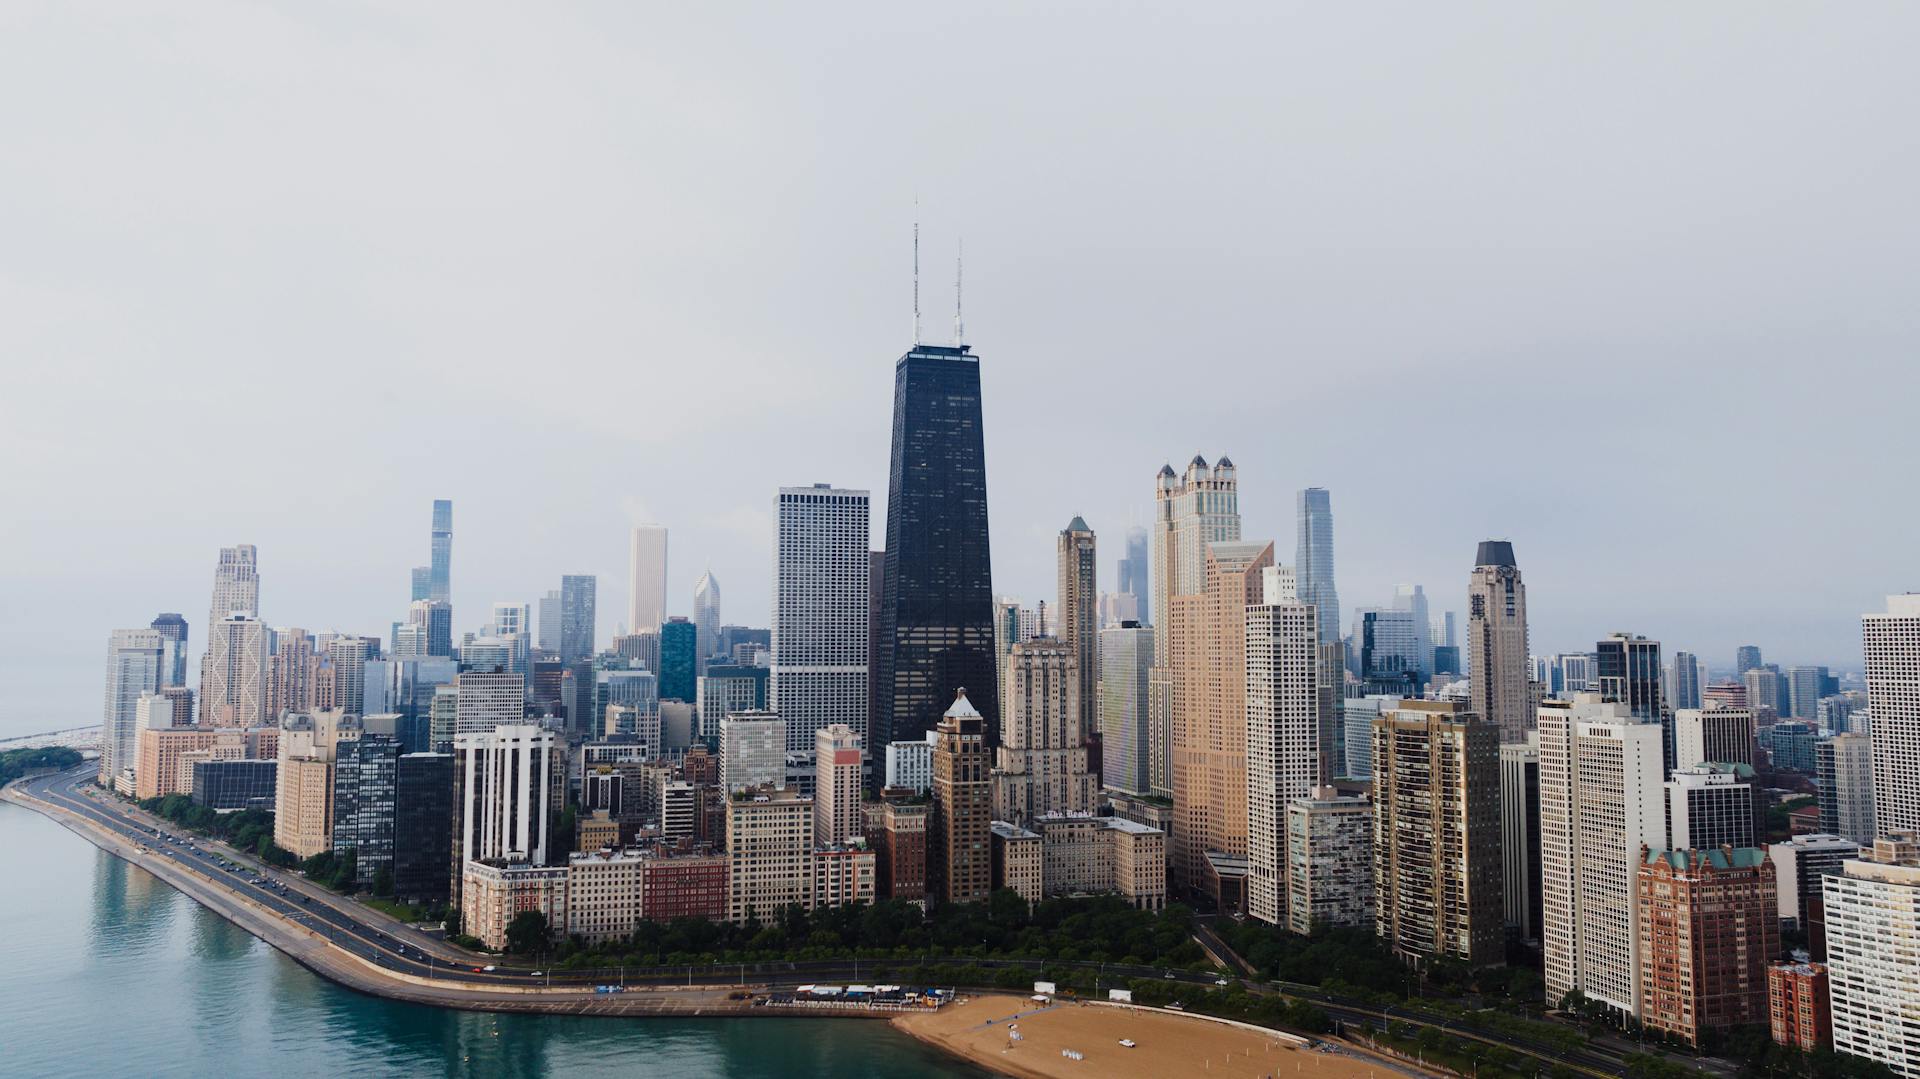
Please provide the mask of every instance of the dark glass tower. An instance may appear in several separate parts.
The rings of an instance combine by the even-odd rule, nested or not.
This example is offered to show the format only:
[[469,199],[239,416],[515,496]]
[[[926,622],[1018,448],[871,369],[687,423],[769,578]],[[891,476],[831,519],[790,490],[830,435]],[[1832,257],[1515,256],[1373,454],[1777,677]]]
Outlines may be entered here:
[[983,716],[987,746],[997,745],[999,690],[994,642],[979,360],[964,346],[917,345],[897,362],[877,678],[870,751],[893,741],[919,739],[935,726],[962,687]]
[[696,697],[697,643],[697,626],[685,617],[673,616],[660,627],[660,663],[658,691],[661,700],[669,699],[692,703]]
[[1596,644],[1598,689],[1604,699],[1626,704],[1634,718],[1646,721],[1659,721],[1663,726],[1663,753],[1666,772],[1672,772],[1677,751],[1672,713],[1663,700],[1661,685],[1661,647],[1659,642],[1628,633],[1615,633]]

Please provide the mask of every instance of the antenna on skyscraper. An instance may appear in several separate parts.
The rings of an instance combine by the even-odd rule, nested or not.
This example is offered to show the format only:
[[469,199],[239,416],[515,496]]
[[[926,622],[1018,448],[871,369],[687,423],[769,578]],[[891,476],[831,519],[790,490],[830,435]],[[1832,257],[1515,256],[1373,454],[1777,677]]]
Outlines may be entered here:
[[915,202],[915,216],[913,232],[913,331],[912,344],[916,346],[920,343],[921,325],[919,298],[919,260],[918,255],[919,241],[918,203],[916,195]]
[[964,249],[964,243],[961,239],[956,259],[956,306],[954,326],[955,343],[956,347],[964,345],[964,328],[962,306],[962,280]]

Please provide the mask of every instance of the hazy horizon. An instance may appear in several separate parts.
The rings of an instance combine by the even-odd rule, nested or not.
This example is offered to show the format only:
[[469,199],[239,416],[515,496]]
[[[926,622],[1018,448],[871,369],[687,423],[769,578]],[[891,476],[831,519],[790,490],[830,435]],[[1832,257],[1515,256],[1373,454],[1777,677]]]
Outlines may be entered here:
[[199,658],[217,548],[256,543],[269,624],[381,635],[406,613],[409,568],[426,563],[431,499],[452,498],[454,634],[476,629],[496,599],[534,603],[566,573],[598,574],[600,641],[626,616],[628,526],[654,520],[671,529],[669,609],[690,615],[693,582],[711,566],[729,623],[768,624],[774,490],[818,481],[873,491],[875,545],[883,535],[893,363],[911,342],[911,229],[920,218],[924,338],[950,339],[955,247],[965,239],[967,340],[981,356],[996,592],[1052,600],[1055,534],[1078,513],[1099,533],[1101,588],[1111,590],[1127,524],[1150,522],[1156,470],[1228,453],[1239,467],[1244,533],[1293,560],[1295,491],[1331,489],[1342,622],[1411,581],[1460,617],[1476,543],[1510,538],[1526,581],[1535,652],[1574,650],[1623,628],[1729,666],[1737,644],[1759,643],[1770,661],[1860,668],[1860,615],[1920,583],[1912,551],[1920,322],[1909,297],[1920,145],[1901,115],[1920,83],[1905,53],[1920,13],[1891,3],[1833,9],[1633,4],[1596,8],[1251,5],[1165,12],[1156,6],[768,9],[269,8],[212,3],[138,13],[48,5],[0,10],[0,136],[14,153],[0,181],[0,446],[5,446],[0,737],[98,721],[107,634],[179,610]]

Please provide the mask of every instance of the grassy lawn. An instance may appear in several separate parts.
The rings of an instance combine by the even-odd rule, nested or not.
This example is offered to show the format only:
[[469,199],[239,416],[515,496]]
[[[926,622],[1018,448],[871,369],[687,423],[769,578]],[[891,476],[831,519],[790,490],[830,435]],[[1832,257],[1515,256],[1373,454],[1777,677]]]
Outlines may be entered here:
[[397,902],[393,900],[370,896],[360,900],[365,905],[381,911],[396,919],[405,923],[412,923],[426,920],[426,911],[421,908]]

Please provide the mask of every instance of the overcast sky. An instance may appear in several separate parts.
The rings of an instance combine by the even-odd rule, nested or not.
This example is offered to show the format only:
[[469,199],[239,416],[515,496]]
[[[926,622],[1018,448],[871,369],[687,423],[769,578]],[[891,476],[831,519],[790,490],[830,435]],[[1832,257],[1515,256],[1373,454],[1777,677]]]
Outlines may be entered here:
[[430,499],[453,498],[455,631],[476,628],[491,600],[533,600],[567,571],[599,574],[602,640],[625,615],[627,524],[660,520],[672,529],[670,607],[683,613],[707,564],[723,584],[726,621],[767,624],[774,488],[820,481],[875,490],[875,543],[883,534],[893,362],[910,341],[910,231],[919,199],[927,340],[950,337],[954,247],[965,237],[967,337],[982,357],[996,591],[1051,599],[1054,534],[1079,513],[1100,533],[1105,588],[1127,523],[1147,521],[1158,466],[1228,452],[1240,467],[1245,530],[1292,558],[1295,490],[1331,488],[1343,605],[1385,604],[1402,580],[1459,610],[1477,540],[1510,537],[1525,575],[1536,651],[1571,649],[1626,628],[1725,663],[1748,640],[1779,660],[1859,665],[1859,613],[1920,582],[1915,273],[1920,12],[1901,4],[1320,5],[786,5],[724,15],[717,5],[95,5],[18,3],[0,10],[0,549],[0,735],[98,721],[106,635],[177,609],[201,650],[216,548],[257,543],[270,623],[379,634],[405,611],[409,567],[426,562]]

